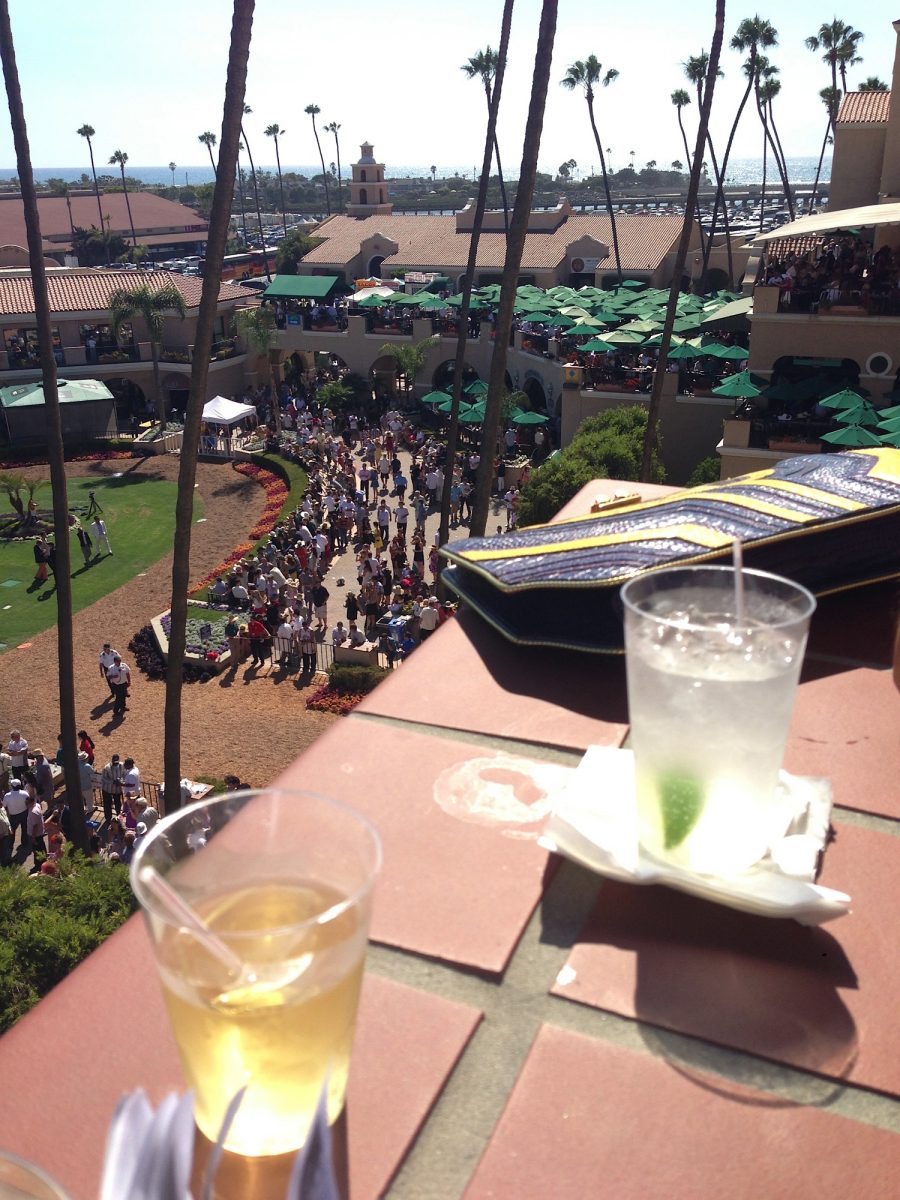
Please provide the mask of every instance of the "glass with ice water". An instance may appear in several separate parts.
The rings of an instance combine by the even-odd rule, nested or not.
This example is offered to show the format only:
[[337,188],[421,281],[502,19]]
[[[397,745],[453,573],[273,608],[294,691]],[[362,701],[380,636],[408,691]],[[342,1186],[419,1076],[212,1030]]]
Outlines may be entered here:
[[764,857],[778,812],[775,794],[815,598],[805,588],[781,577],[750,569],[741,572],[743,598],[739,613],[732,567],[686,567],[647,572],[623,586],[631,744],[634,751],[640,845],[653,856],[703,874],[728,874],[745,870]]
[[[226,1149],[242,1156],[274,1156],[302,1147],[327,1079],[329,1122],[335,1122],[343,1107],[367,940],[372,888],[380,863],[380,841],[367,819],[342,804],[305,792],[274,789],[238,792],[188,806],[157,823],[141,844],[132,864],[132,883],[150,930],[164,995],[188,1085],[194,1091],[196,1125],[215,1143],[230,1101],[243,1086],[247,1089],[225,1142]],[[215,937],[212,946],[153,891],[155,871]]]

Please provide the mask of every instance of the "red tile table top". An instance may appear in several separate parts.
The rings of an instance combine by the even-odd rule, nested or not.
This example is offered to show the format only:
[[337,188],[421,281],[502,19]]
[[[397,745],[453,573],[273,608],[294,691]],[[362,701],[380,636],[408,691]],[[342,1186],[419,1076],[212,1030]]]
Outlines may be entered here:
[[900,874],[897,870],[899,844],[895,837],[841,824],[835,842],[828,848],[821,883],[853,894],[852,914],[813,930],[789,920],[774,920],[742,914],[668,889],[604,882],[596,906],[552,992],[557,995],[810,1071],[900,1095],[900,1029],[895,1016],[900,989],[900,962],[895,951],[900,932]]
[[428,643],[429,653],[416,653],[363,701],[358,711],[455,729],[581,750],[592,744],[620,745],[627,728],[623,656],[583,655],[543,648],[522,648],[509,642],[469,611],[443,625]]
[[796,774],[827,777],[831,780],[835,804],[894,818],[900,818],[900,700],[889,670],[857,669],[802,683],[798,691],[786,752],[785,768]]
[[465,1194],[467,1200],[577,1200],[601,1196],[624,1200],[714,1200],[757,1200],[761,1197],[793,1197],[797,1200],[878,1200],[895,1193],[900,1161],[900,1136],[810,1107],[803,1107],[667,1061],[545,1025],[539,1032],[496,1129]]
[[[105,1131],[121,1094],[142,1086],[155,1104],[169,1090],[185,1088],[147,939],[139,917],[134,919],[104,944],[52,993],[52,1003],[41,1004],[0,1040],[0,1071],[9,1097],[15,1084],[15,1102],[5,1105],[1,1143],[48,1170],[64,1186],[72,1200],[97,1200]],[[365,975],[348,1096],[350,1176],[353,1200],[375,1200],[387,1187],[481,1018],[477,1010],[369,973]],[[44,1047],[36,1060],[34,1047]],[[48,1134],[48,1120],[57,1133]]]
[[549,807],[549,791],[570,769],[394,726],[351,718],[324,734],[277,782],[285,787],[310,788],[352,805],[371,819],[381,834],[385,861],[376,894],[371,936],[378,942],[491,972],[503,970],[546,884],[549,855],[535,842]]

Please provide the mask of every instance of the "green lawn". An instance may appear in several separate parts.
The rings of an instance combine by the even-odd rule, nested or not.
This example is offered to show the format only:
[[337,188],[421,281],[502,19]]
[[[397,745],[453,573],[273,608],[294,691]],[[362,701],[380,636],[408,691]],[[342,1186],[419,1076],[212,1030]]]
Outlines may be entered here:
[[[176,489],[174,482],[131,475],[126,471],[119,477],[81,478],[68,481],[69,505],[75,511],[87,511],[88,492],[93,490],[107,526],[113,557],[105,556],[85,567],[79,544],[73,533],[69,539],[72,564],[73,607],[76,612],[111,592],[163,557],[173,547]],[[0,542],[0,653],[56,624],[56,598],[51,575],[47,583],[30,591],[35,572],[32,541]],[[195,520],[203,515],[203,504],[197,492],[194,499]],[[37,497],[42,506],[50,502],[47,490]]]

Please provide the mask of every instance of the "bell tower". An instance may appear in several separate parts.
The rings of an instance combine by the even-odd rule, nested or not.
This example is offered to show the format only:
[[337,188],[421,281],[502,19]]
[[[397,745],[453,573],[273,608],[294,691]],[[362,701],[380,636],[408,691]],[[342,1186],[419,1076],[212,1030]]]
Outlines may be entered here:
[[366,142],[361,145],[361,156],[357,163],[352,164],[352,177],[349,183],[350,201],[346,210],[349,216],[366,217],[378,214],[390,214],[392,210],[384,177],[384,164],[375,161],[372,144]]

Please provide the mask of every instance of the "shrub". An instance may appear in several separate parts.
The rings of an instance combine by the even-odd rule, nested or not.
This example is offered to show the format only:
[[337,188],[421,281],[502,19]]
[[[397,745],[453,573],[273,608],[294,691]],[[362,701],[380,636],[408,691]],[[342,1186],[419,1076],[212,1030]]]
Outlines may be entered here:
[[708,483],[719,482],[721,475],[721,465],[718,456],[710,456],[700,461],[695,467],[687,480],[686,487],[692,488]]
[[0,947],[0,1033],[6,1030],[125,921],[138,906],[130,887],[127,868],[74,855],[61,860],[58,876],[29,876],[17,869],[0,872],[0,925],[5,931]]
[[339,694],[355,693],[361,695],[369,694],[390,672],[381,668],[363,664],[333,663],[328,670],[329,682],[328,686],[330,690]]
[[[524,526],[548,522],[585,484],[596,478],[636,480],[640,474],[643,440],[647,417],[646,410],[640,405],[612,409],[584,421],[569,446],[533,472],[519,498],[519,525]],[[665,473],[655,453],[652,476],[655,482],[663,481]]]

